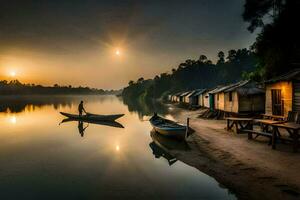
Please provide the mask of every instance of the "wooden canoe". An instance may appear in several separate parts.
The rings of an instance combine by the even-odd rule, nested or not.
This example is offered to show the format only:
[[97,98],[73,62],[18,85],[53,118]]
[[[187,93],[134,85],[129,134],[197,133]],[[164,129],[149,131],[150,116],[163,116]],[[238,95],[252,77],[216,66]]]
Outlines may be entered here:
[[100,115],[88,113],[84,115],[71,114],[69,113],[61,112],[59,113],[69,118],[79,120],[85,120],[102,121],[113,121],[125,115],[123,114],[107,115]]
[[156,132],[162,135],[175,138],[182,140],[185,140],[187,136],[187,131],[188,127],[184,125],[179,124],[175,122],[161,117],[155,114],[155,115],[152,116],[149,121]]

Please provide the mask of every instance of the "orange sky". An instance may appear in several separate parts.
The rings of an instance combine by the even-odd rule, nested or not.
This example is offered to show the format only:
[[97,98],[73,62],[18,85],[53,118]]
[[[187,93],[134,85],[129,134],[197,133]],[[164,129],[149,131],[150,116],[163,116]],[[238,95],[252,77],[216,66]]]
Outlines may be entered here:
[[[242,19],[243,6],[244,2],[239,0],[225,1],[215,1],[201,0],[182,3],[181,1],[122,1],[115,3],[107,0],[97,1],[87,0],[83,1],[53,0],[46,0],[41,3],[37,1],[10,0],[2,3],[0,9],[0,79],[17,79],[22,82],[49,85],[57,84],[61,85],[86,86],[107,89],[120,89],[127,85],[130,80],[136,80],[141,77],[151,78],[160,73],[169,72],[187,59],[198,59],[201,54],[216,62],[218,50],[226,52],[231,49],[247,48],[252,44],[255,38],[255,34],[250,34],[247,30],[247,25]],[[121,55],[114,54],[118,48]],[[16,73],[15,77],[11,77],[10,73]]]

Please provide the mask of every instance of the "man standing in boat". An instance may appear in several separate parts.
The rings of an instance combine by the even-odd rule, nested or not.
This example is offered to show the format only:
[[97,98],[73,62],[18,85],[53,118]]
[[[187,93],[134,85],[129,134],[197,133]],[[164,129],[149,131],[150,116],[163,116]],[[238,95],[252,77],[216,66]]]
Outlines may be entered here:
[[85,109],[84,110],[83,102],[82,100],[78,106],[79,116],[82,116],[83,110],[86,114],[87,113]]

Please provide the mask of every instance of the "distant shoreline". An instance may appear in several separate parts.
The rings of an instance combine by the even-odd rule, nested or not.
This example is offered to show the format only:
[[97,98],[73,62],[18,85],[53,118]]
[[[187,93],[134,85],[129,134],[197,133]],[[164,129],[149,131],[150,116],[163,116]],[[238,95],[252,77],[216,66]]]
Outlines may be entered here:
[[118,94],[122,91],[120,90],[106,90],[94,88],[86,87],[78,86],[80,87],[73,87],[72,85],[66,86],[61,86],[57,84],[54,84],[54,86],[46,86],[31,84],[24,84],[20,82],[17,80],[9,81],[3,80],[1,81],[0,82],[0,95],[54,95],[95,95]]

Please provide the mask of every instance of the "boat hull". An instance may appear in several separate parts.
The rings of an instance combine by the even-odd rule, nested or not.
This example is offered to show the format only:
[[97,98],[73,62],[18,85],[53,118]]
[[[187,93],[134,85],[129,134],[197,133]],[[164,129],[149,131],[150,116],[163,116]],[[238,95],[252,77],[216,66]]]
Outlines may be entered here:
[[85,115],[81,115],[81,116],[79,115],[67,113],[61,112],[59,113],[69,118],[79,120],[85,120],[102,121],[113,121],[123,116],[124,116],[124,114],[108,115],[101,115],[91,114],[89,113]]
[[154,130],[158,133],[165,136],[175,138],[181,140],[185,140],[186,138],[187,132],[186,134],[187,127],[183,125],[178,124],[172,121],[162,118],[158,116],[153,116],[150,120],[150,122]]

